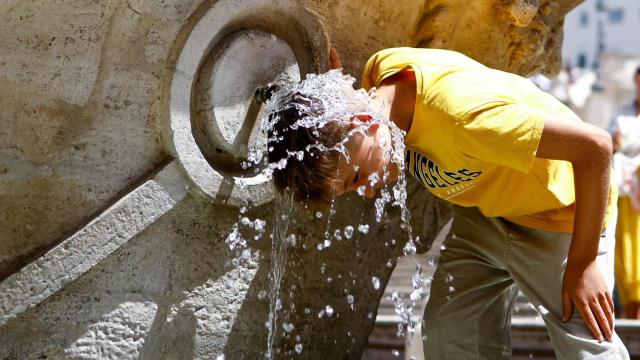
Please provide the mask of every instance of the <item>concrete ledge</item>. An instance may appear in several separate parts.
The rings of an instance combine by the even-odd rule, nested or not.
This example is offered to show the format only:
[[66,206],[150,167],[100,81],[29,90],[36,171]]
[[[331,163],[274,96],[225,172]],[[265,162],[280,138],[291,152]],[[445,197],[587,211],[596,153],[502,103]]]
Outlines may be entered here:
[[27,265],[18,272],[7,278],[0,285],[0,325],[41,302],[59,290],[68,283],[76,279],[92,267],[138,234],[170,210],[187,195],[182,174],[175,160],[166,166],[152,178],[148,180],[114,204],[83,228],[35,261]]

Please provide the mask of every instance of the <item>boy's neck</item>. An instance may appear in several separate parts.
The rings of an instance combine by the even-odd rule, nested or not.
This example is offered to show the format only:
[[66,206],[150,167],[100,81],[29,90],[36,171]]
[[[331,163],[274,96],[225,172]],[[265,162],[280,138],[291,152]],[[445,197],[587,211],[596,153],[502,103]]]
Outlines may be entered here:
[[408,132],[412,124],[416,99],[416,87],[415,76],[413,72],[403,71],[385,80],[377,90],[377,94],[376,101],[380,107],[383,115],[387,117],[392,121],[401,129]]

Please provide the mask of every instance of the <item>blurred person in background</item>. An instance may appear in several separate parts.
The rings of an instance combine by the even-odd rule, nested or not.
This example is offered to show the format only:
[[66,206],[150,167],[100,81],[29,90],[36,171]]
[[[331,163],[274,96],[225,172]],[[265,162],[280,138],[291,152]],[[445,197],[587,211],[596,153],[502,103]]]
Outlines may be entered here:
[[614,152],[613,161],[614,171],[617,177],[619,197],[618,204],[618,217],[616,235],[615,271],[617,292],[626,318],[640,319],[640,178],[640,66],[635,70],[634,79],[636,90],[636,96],[633,101],[619,109],[611,121],[609,131],[612,135]]

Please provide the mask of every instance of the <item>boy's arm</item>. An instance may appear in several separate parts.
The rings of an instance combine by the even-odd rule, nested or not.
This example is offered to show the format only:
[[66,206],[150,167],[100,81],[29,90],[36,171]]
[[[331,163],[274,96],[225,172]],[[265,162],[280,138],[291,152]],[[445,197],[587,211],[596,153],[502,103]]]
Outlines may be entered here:
[[596,339],[602,341],[604,337],[611,342],[613,331],[613,302],[603,277],[596,264],[596,257],[609,195],[612,146],[611,137],[607,132],[589,124],[558,119],[550,116],[546,119],[536,156],[541,158],[571,161],[574,173],[575,191],[575,213],[574,228],[563,281],[563,321],[569,321],[574,304]]

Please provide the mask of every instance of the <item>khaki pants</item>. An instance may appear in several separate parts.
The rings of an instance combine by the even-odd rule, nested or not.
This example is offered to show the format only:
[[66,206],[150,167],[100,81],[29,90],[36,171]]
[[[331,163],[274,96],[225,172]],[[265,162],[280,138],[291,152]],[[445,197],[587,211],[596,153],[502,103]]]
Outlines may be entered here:
[[[499,218],[486,218],[477,209],[454,206],[453,225],[444,243],[446,248],[441,252],[439,264],[434,276],[429,300],[425,312],[425,356],[427,360],[456,359],[509,359],[511,355],[510,326],[512,308],[519,289],[527,296],[544,320],[558,359],[629,359],[629,354],[616,333],[613,343],[605,342],[599,343],[588,329],[576,310],[568,323],[562,322],[562,280],[571,238],[570,234],[553,232],[520,226]],[[611,291],[613,287],[614,225],[609,230],[602,235],[597,260]]]

